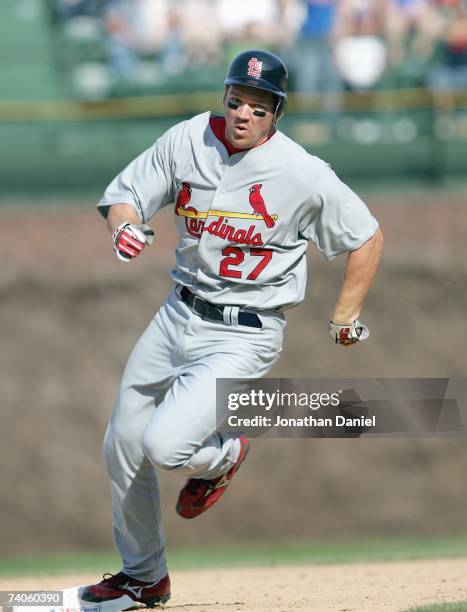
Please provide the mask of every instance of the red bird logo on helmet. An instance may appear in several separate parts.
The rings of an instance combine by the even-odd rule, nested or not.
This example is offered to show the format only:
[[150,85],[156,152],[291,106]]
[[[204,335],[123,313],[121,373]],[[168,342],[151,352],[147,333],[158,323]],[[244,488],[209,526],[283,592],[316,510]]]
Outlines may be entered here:
[[178,214],[178,208],[185,208],[187,204],[191,201],[191,195],[192,191],[191,186],[188,182],[182,182],[182,188],[177,197],[175,210],[175,214]]
[[274,219],[271,217],[267,211],[265,203],[260,191],[263,184],[256,184],[250,187],[249,202],[253,209],[256,214],[262,216],[265,223],[268,228],[274,227],[275,223]]

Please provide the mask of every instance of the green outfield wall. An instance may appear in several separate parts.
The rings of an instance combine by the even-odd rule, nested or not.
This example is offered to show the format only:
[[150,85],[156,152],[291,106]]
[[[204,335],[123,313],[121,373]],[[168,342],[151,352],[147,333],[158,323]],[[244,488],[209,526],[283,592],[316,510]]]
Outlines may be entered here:
[[[173,124],[205,110],[221,111],[220,92],[187,96],[183,94],[95,101],[0,101],[0,188],[2,192],[92,190],[101,188],[124,166]],[[344,100],[340,112],[319,109],[320,98],[291,96],[290,111],[281,122],[282,130],[312,153],[328,161],[343,178],[377,181],[397,179],[435,181],[467,178],[467,106],[460,97],[455,108],[439,107],[421,92],[412,92],[414,102],[412,108],[403,100],[386,92],[385,96],[375,95],[373,99],[359,100],[357,93]]]

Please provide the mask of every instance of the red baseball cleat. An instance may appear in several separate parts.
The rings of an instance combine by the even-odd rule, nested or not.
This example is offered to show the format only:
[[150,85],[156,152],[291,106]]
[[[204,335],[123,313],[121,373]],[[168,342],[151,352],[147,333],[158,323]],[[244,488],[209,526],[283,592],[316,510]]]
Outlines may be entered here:
[[116,607],[123,609],[134,606],[135,602],[143,603],[150,607],[160,604],[165,604],[170,598],[170,580],[168,575],[156,582],[152,583],[144,582],[133,578],[121,572],[115,575],[106,573],[100,583],[86,587],[80,595],[81,600],[102,604],[111,603]]
[[192,478],[188,479],[185,485],[180,492],[176,507],[176,512],[185,519],[195,518],[207,510],[218,501],[225,491],[231,480],[246,457],[250,446],[248,439],[241,434],[239,438],[241,444],[239,456],[234,466],[225,474],[214,479],[208,480]]

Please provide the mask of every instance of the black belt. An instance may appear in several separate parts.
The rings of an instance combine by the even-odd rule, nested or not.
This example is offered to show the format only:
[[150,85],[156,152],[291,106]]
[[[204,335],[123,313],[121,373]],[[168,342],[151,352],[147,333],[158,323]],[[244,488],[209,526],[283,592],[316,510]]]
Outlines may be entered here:
[[[215,322],[224,322],[224,309],[227,306],[216,306],[197,296],[190,292],[187,287],[184,286],[180,292],[181,299],[201,317],[201,318]],[[262,324],[260,318],[255,313],[239,310],[238,315],[238,324],[250,327],[258,328],[262,328]]]

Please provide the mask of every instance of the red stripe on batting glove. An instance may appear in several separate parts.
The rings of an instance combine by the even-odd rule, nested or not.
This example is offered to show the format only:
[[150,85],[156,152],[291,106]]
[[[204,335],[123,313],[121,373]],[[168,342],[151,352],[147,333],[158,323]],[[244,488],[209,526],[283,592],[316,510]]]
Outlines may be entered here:
[[140,254],[141,251],[135,249],[125,244],[123,244],[118,246],[119,251],[131,256],[131,257],[135,257]]
[[145,244],[140,241],[136,238],[130,234],[126,234],[124,231],[124,233],[120,239],[121,240],[122,238],[130,245],[141,250],[144,248]]
[[137,250],[140,251],[143,249],[145,245],[137,241],[131,240],[129,240],[125,238],[118,240],[117,246],[121,246],[124,245]]

